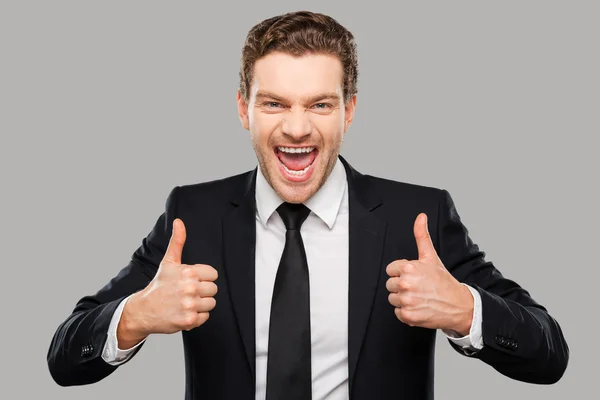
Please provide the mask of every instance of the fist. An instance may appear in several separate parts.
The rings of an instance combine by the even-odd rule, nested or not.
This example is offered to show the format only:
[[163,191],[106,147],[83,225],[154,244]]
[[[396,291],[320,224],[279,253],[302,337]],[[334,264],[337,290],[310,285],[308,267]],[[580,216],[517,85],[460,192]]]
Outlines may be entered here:
[[427,215],[422,213],[415,219],[414,232],[418,250],[418,260],[408,260],[404,259],[394,261],[387,266],[386,272],[390,277],[386,283],[386,288],[390,293],[387,299],[394,308],[394,313],[399,320],[409,325],[437,329],[452,330],[464,336],[469,332],[473,309],[473,298],[468,288],[456,280],[445,267],[434,248],[427,226]]
[[137,325],[141,336],[146,336],[151,333],[173,333],[184,330],[188,331],[205,323],[209,317],[209,312],[217,305],[214,297],[218,289],[214,281],[219,277],[216,269],[209,265],[200,264],[190,265],[181,264],[182,251],[186,238],[186,231],[182,220],[176,218],[173,223],[173,231],[165,254],[154,278],[147,287],[135,295],[140,295],[135,300]]

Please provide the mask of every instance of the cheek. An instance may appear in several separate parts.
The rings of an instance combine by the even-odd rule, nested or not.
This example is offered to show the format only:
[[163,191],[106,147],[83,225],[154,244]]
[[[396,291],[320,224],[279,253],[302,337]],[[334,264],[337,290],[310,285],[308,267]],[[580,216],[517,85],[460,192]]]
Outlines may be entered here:
[[312,120],[313,126],[317,129],[318,133],[323,137],[323,141],[330,143],[335,143],[341,140],[342,135],[343,131],[343,121],[337,116],[315,116]]
[[262,142],[266,142],[274,131],[276,130],[280,123],[281,117],[276,114],[271,114],[255,113],[249,120],[250,125],[250,129],[253,134],[255,138]]

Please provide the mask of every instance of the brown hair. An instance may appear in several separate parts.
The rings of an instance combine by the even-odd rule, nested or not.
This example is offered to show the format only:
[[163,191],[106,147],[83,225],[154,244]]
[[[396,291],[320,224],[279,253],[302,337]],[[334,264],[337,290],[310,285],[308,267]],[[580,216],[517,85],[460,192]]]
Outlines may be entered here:
[[274,51],[279,51],[298,57],[310,53],[330,54],[338,57],[342,63],[343,71],[343,89],[344,103],[357,93],[358,61],[355,41],[353,35],[333,18],[323,14],[306,11],[299,11],[284,14],[267,19],[254,26],[249,32],[242,50],[242,54],[240,74],[240,89],[242,97],[247,101],[253,76],[254,65],[256,61]]

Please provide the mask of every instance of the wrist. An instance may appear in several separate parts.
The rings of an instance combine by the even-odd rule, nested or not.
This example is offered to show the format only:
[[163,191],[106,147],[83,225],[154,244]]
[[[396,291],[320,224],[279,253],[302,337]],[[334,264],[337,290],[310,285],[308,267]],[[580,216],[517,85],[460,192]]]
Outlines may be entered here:
[[128,349],[134,346],[146,338],[150,334],[146,332],[137,317],[141,314],[138,312],[140,299],[139,292],[129,297],[129,298],[125,304],[121,317],[117,326],[117,338],[118,348],[123,349]]
[[459,307],[460,310],[455,326],[451,329],[458,333],[461,337],[468,336],[470,333],[473,318],[474,308],[474,299],[472,293],[466,285],[460,284],[461,288],[460,304]]

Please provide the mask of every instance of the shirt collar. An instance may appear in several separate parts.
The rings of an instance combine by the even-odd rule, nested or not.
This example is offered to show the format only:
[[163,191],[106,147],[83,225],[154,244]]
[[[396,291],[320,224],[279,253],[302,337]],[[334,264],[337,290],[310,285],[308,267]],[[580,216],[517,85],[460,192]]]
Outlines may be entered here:
[[[310,198],[304,203],[309,209],[328,225],[329,229],[332,229],[338,214],[346,188],[347,180],[345,168],[338,157],[331,173],[321,188]],[[266,180],[259,166],[257,175],[255,197],[258,217],[265,228],[270,217],[283,202]]]

